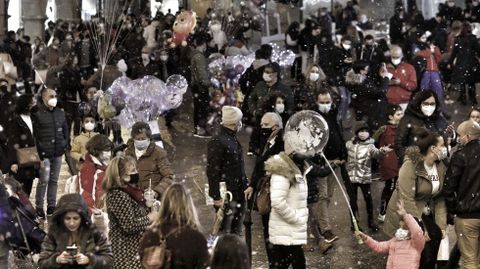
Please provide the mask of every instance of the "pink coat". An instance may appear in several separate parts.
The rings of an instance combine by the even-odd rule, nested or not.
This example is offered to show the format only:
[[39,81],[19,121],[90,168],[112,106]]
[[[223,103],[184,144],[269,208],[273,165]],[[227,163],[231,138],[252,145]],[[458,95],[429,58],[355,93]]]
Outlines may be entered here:
[[423,232],[418,224],[410,214],[406,214],[404,217],[404,221],[410,231],[411,239],[400,241],[394,238],[390,239],[389,241],[379,242],[370,237],[364,242],[369,248],[378,253],[389,253],[386,269],[414,269],[419,267],[420,256],[425,244],[425,240]]

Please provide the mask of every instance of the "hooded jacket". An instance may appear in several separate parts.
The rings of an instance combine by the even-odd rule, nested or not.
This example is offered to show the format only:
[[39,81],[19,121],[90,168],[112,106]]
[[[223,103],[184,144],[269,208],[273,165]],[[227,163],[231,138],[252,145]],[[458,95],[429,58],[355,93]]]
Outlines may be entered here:
[[71,156],[77,163],[77,164],[80,163],[80,159],[84,159],[87,153],[86,146],[87,142],[94,136],[98,134],[99,133],[93,132],[82,132],[82,133],[74,138],[72,142],[72,147],[70,152]]
[[409,269],[418,268],[422,251],[425,245],[425,239],[421,228],[411,214],[405,214],[403,220],[407,226],[410,233],[410,239],[406,240],[398,240],[394,238],[384,242],[379,242],[368,236],[367,240],[365,240],[365,243],[369,248],[378,253],[389,253],[388,257],[386,269]]
[[152,140],[143,155],[137,159],[135,151],[134,141],[131,138],[127,143],[127,149],[125,150],[125,154],[130,156],[137,160],[137,168],[140,178],[138,184],[141,189],[146,190],[150,185],[150,179],[152,183],[152,189],[159,194],[163,194],[168,187],[173,183],[174,174],[167,156],[167,152],[155,144],[155,141]]
[[407,107],[404,116],[400,121],[396,131],[394,146],[394,148],[400,161],[404,160],[405,150],[406,148],[414,144],[414,129],[420,127],[424,127],[433,132],[438,133],[446,138],[446,133],[445,131],[448,125],[447,120],[440,114],[440,107],[438,104],[435,111],[430,117],[424,115],[421,110],[421,104],[422,100],[416,96],[412,100]]
[[437,193],[432,194],[432,184],[425,169],[422,157],[417,147],[410,147],[407,151],[406,157],[404,162],[400,169],[396,189],[392,195],[388,204],[384,226],[384,231],[389,237],[393,237],[400,224],[399,223],[401,219],[397,212],[397,202],[403,199],[405,211],[410,214],[418,220],[421,220],[425,207],[428,204],[434,216],[435,222],[443,231],[447,226],[446,218],[447,214],[444,197],[442,191],[446,170],[446,165],[442,162],[437,163],[437,170],[439,181],[439,189]]
[[85,157],[85,161],[79,173],[80,191],[90,211],[93,207],[94,208],[102,209],[104,204],[103,200],[104,192],[102,186],[102,184],[107,166],[99,160],[93,156],[88,153]]
[[36,107],[33,110],[31,116],[33,127],[33,131],[38,152],[41,159],[59,157],[63,155],[68,145],[69,139],[69,132],[64,111],[57,107],[50,110],[42,103],[44,102],[40,100]]
[[306,176],[310,170],[310,166],[303,174],[294,162],[283,152],[272,157],[265,162],[265,170],[271,174],[270,192],[271,200],[271,210],[269,218],[269,240],[272,244],[288,246],[295,245],[303,245],[307,243],[307,228],[308,214],[307,201],[308,189]]
[[365,141],[361,141],[355,137],[346,143],[346,147],[348,152],[348,160],[346,165],[351,183],[370,184],[372,181],[372,172],[371,170],[372,158],[380,158],[383,154],[379,149],[374,146],[374,140],[370,138]]
[[455,152],[451,157],[449,167],[447,171],[443,193],[445,197],[447,208],[449,213],[454,214],[461,218],[474,219],[480,219],[480,196],[477,194],[480,193],[480,167],[478,161],[478,155],[480,151],[480,140],[476,139],[469,142],[461,149]]
[[[85,268],[92,269],[106,269],[111,268],[113,261],[112,249],[105,236],[92,225],[89,218],[86,205],[80,194],[66,194],[59,199],[56,209],[51,218],[51,222],[48,233],[42,245],[42,250],[39,259],[39,265],[41,269],[59,268],[66,269],[76,269]],[[69,246],[74,244],[78,247],[77,253],[81,253],[89,257],[90,262],[87,267],[76,264],[70,265],[61,265],[56,262],[56,258]],[[64,227],[63,220],[63,216],[70,211],[78,212],[82,218],[82,222],[79,229],[78,240],[75,242],[69,242],[70,232]]]
[[253,90],[256,84],[260,81],[262,81],[262,77],[265,65],[266,65],[270,62],[264,59],[255,59],[252,64],[245,72],[241,77],[239,80],[240,89],[245,96],[245,98],[248,98],[250,94]]

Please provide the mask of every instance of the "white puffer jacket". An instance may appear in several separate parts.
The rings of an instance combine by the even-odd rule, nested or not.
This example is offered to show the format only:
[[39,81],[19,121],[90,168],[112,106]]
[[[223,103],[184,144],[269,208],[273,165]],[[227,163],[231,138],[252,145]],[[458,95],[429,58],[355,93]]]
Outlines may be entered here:
[[310,170],[310,168],[306,169],[303,175],[296,165],[284,152],[272,157],[264,163],[266,171],[272,175],[270,187],[271,203],[272,208],[270,213],[269,226],[269,241],[275,245],[282,245],[286,246],[293,245],[303,245],[307,243],[307,224],[308,218],[307,197],[308,192],[306,179],[306,175]]

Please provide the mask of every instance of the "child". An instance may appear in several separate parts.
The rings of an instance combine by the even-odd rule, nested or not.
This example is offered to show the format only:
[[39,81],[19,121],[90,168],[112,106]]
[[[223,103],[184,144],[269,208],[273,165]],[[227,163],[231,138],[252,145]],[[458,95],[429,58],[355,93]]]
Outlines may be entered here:
[[[378,218],[379,221],[384,222],[387,206],[391,196],[396,187],[397,177],[398,179],[399,165],[398,157],[394,150],[386,154],[380,161],[380,168],[381,180],[386,183],[382,192],[381,199],[380,212]],[[379,147],[390,146],[394,144],[395,135],[398,124],[403,116],[403,112],[401,107],[397,105],[389,105],[387,108],[388,124],[379,128],[373,137]]]
[[388,147],[384,147],[377,149],[374,144],[374,140],[370,136],[368,125],[365,123],[360,123],[355,130],[355,137],[346,143],[348,154],[347,168],[350,180],[352,183],[352,189],[350,193],[350,204],[355,215],[358,215],[357,196],[357,191],[359,187],[361,189],[367,206],[368,226],[372,232],[378,231],[378,226],[374,223],[373,216],[373,204],[370,185],[372,181],[371,163],[373,158],[379,158],[384,154],[393,150]]
[[402,201],[399,202],[397,214],[404,219],[400,223],[401,228],[398,229],[395,234],[395,238],[390,239],[389,241],[379,242],[361,232],[356,232],[356,237],[363,240],[366,246],[378,253],[389,253],[386,269],[392,268],[403,269],[414,269],[418,268],[422,251],[425,245],[425,238],[422,230],[412,215],[406,213]]
[[80,172],[81,166],[85,159],[84,158],[87,152],[86,147],[87,142],[94,136],[99,133],[94,132],[95,126],[95,118],[91,115],[86,115],[83,117],[82,124],[83,132],[79,135],[74,138],[72,143],[71,156],[76,162],[77,168]]

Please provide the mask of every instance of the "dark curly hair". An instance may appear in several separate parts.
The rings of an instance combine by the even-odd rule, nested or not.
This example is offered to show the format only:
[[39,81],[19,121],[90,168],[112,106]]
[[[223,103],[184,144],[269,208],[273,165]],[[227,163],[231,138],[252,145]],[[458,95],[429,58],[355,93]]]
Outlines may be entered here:
[[101,134],[98,134],[94,136],[86,143],[86,148],[89,154],[98,157],[102,151],[110,151],[112,150],[114,145],[112,141],[105,135]]

